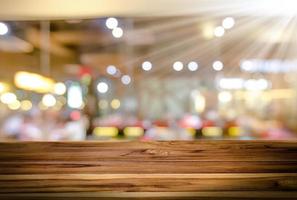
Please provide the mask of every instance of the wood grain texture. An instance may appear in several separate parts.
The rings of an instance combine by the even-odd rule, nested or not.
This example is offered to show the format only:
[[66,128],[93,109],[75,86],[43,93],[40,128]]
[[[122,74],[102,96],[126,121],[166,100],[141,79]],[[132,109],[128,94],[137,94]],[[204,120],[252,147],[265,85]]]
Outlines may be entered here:
[[251,199],[297,199],[297,142],[291,141],[204,141],[182,142],[173,142],[29,142],[14,142],[0,143],[0,199],[6,198],[11,199],[27,199],[78,198],[129,199],[218,199],[240,199],[244,198]]

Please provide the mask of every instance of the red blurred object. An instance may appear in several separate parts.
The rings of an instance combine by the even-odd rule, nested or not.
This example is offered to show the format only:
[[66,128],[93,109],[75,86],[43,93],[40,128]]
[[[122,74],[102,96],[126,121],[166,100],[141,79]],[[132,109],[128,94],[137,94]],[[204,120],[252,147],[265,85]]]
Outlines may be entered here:
[[79,77],[83,77],[85,75],[91,75],[92,73],[92,69],[90,67],[86,66],[81,66],[80,70],[79,71],[79,75],[78,73]]
[[193,128],[197,129],[201,128],[202,124],[202,123],[199,117],[194,115],[186,115],[179,121],[179,125],[184,128]]
[[202,128],[207,127],[211,127],[215,126],[215,123],[212,121],[208,120],[204,120],[202,123]]
[[226,129],[231,127],[235,127],[239,125],[235,122],[237,121],[228,121],[224,124],[224,128],[226,128]]
[[81,117],[81,115],[79,111],[72,111],[70,114],[70,118],[75,121],[79,120]]
[[168,122],[159,120],[157,120],[153,122],[153,125],[160,127],[168,127]]

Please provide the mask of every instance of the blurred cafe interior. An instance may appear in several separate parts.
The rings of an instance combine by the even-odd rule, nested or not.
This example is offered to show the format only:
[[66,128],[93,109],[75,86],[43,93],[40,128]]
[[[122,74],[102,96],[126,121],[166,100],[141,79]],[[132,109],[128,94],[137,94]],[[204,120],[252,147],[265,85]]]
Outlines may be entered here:
[[[189,140],[222,139],[249,140],[257,139],[270,140],[278,139],[293,140],[297,138],[297,18],[297,2],[293,1],[266,0],[236,1],[227,0],[173,1],[139,1],[125,6],[123,2],[110,0],[100,12],[99,5],[88,13],[78,11],[71,16],[65,13],[50,18],[42,17],[24,17],[26,12],[15,10],[20,14],[11,18],[5,14],[12,5],[1,6],[0,23],[0,141],[28,140],[32,141],[125,140]],[[39,10],[42,15],[42,5],[36,6],[35,11]],[[24,5],[15,6],[22,8],[29,8]],[[23,4],[29,1],[16,1]]]

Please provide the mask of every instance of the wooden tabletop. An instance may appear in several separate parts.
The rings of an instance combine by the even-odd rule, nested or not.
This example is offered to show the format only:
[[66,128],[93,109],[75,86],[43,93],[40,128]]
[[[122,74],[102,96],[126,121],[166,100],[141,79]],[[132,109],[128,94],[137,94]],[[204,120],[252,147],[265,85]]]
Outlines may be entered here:
[[297,141],[183,141],[161,142],[91,142],[6,142],[0,143],[0,199],[82,199],[98,198],[107,199],[252,199],[297,199]]

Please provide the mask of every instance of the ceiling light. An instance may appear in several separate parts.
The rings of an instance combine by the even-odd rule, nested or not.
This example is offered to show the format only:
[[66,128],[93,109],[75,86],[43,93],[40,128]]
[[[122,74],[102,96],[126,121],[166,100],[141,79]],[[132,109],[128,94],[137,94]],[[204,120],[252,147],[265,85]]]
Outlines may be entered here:
[[112,32],[112,35],[116,38],[121,38],[123,36],[123,32],[122,28],[118,27],[116,28],[114,28]]
[[129,75],[123,75],[121,78],[122,83],[126,85],[128,85],[131,81],[131,79]]
[[152,63],[148,61],[146,61],[142,63],[142,69],[145,71],[150,71],[152,68]]
[[107,83],[103,82],[99,82],[97,86],[97,89],[99,93],[105,93],[108,91],[108,87],[109,88]]
[[105,25],[106,23],[106,27],[110,29],[115,29],[118,25],[118,20],[115,18],[111,17],[107,19]]
[[225,29],[230,29],[234,26],[235,22],[235,21],[232,17],[228,17],[224,19],[222,25]]
[[7,25],[5,23],[1,22],[0,23],[0,35],[4,35],[8,33],[9,30]]
[[176,61],[173,65],[173,69],[176,71],[181,71],[183,68],[183,63],[179,61]]
[[106,70],[106,72],[110,75],[115,75],[117,72],[117,68],[115,66],[111,65],[109,65]]
[[223,68],[224,67],[222,62],[220,61],[215,61],[213,64],[213,69],[216,71],[221,71]]
[[198,68],[199,67],[197,62],[192,61],[188,63],[188,69],[191,71],[196,71]]
[[225,31],[225,29],[221,26],[219,26],[215,28],[214,31],[214,35],[217,37],[222,37],[224,35]]

